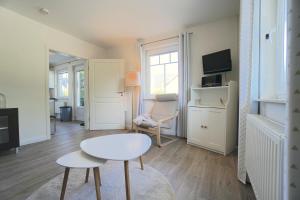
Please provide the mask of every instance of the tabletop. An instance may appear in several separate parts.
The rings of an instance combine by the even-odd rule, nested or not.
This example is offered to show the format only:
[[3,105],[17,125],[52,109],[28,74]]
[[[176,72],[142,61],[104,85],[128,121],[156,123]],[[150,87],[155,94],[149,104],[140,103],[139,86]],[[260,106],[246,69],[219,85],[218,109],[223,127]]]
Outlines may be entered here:
[[131,160],[137,158],[142,155],[148,151],[152,143],[150,137],[144,134],[129,133],[127,134],[118,134],[102,136],[87,139],[81,142],[80,145],[81,149],[86,153],[92,156],[99,158],[111,160],[118,160],[122,161],[127,160]]
[[90,168],[99,167],[99,166],[104,164],[106,161],[105,159],[101,159],[90,156],[83,152],[79,150],[65,155],[61,157],[56,161],[57,163],[58,164],[64,167],[75,168]]

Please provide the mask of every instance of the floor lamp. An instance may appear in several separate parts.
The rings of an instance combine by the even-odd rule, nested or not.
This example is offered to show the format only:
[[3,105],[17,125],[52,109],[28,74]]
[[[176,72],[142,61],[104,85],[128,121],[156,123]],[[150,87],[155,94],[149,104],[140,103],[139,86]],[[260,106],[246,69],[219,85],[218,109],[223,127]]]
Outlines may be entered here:
[[133,117],[133,112],[134,108],[133,110],[134,104],[134,93],[136,88],[140,86],[140,73],[136,71],[131,71],[126,74],[125,83],[126,87],[130,87],[134,90],[131,91],[131,129],[133,129],[133,121],[132,123]]

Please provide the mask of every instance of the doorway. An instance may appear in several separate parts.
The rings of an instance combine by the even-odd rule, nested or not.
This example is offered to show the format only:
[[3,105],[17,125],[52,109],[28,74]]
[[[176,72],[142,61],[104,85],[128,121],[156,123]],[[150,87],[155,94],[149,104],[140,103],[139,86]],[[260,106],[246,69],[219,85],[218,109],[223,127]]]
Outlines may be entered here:
[[49,102],[50,124],[50,129],[51,135],[60,134],[75,134],[81,132],[85,130],[85,115],[86,109],[85,104],[86,98],[86,76],[87,60],[85,59],[62,52],[51,50],[49,50]]

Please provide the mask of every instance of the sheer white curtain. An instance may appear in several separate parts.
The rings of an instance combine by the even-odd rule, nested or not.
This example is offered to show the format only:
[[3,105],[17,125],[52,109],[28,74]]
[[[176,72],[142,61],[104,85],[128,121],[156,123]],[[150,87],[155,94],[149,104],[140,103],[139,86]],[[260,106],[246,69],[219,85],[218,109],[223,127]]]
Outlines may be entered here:
[[288,24],[287,26],[288,32],[287,36],[288,40],[287,56],[288,68],[288,121],[287,129],[288,133],[288,146],[287,144],[288,161],[286,167],[288,173],[286,177],[287,181],[286,186],[286,199],[293,200],[300,199],[300,0],[288,0]]
[[145,82],[145,71],[144,69],[146,64],[145,51],[142,44],[144,43],[141,40],[140,42],[139,40],[138,45],[140,56],[141,67],[140,71],[141,81],[138,100],[138,105],[137,114],[140,115],[144,113],[144,102]]
[[145,111],[145,101],[144,103],[145,98],[149,98],[149,93],[148,96],[146,92],[147,90],[147,85],[146,81],[147,77],[146,71],[147,73],[146,67],[147,69],[147,61],[149,54],[149,52],[154,51],[162,49],[164,50],[169,48],[178,46],[178,37],[176,36],[172,36],[172,37],[160,39],[156,41],[149,41],[147,42],[143,41],[139,41],[138,44],[140,54],[141,70],[141,88],[139,97],[138,114],[143,114]]
[[146,74],[145,74],[147,51],[154,48],[158,48],[161,46],[165,46],[171,43],[175,43],[179,44],[178,50],[179,62],[179,90],[178,95],[179,109],[179,113],[177,133],[178,137],[186,137],[187,125],[187,108],[189,88],[189,70],[190,48],[190,37],[191,33],[184,32],[186,33],[182,33],[177,37],[171,37],[171,39],[160,40],[156,42],[151,42],[144,44],[141,42],[139,45],[140,50],[141,68],[141,88],[139,100],[139,114],[144,113],[144,108],[145,86]]
[[181,137],[186,137],[187,135],[187,106],[189,95],[189,71],[190,49],[190,39],[191,33],[184,32],[186,33],[181,33],[179,36],[179,107],[178,136]]
[[253,41],[253,34],[255,34],[255,30],[253,30],[253,26],[254,0],[242,0],[240,6],[240,56],[239,60],[240,72],[239,105],[239,127],[238,150],[238,177],[241,182],[245,183],[247,174],[245,164],[246,138],[246,118],[248,113],[253,113],[257,112],[257,106],[254,102],[253,99],[256,94],[254,93],[258,89],[254,90],[257,85],[253,84],[258,82],[257,80],[253,80],[257,77],[257,70],[252,67],[256,65],[253,62],[253,45],[257,45]]

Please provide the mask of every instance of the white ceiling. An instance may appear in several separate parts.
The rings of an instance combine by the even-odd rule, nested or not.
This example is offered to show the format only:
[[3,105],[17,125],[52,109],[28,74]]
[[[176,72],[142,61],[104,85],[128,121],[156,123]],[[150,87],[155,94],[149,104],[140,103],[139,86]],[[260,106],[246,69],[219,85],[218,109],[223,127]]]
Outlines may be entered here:
[[[114,44],[114,41],[133,39],[142,39],[177,31],[190,26],[217,20],[226,17],[237,15],[239,11],[239,0],[0,0],[0,6],[13,10],[23,15],[80,38],[98,45],[104,45],[108,46]],[[42,15],[39,11],[40,8],[45,8],[49,10],[49,15]]]
[[58,66],[59,65],[74,61],[79,60],[80,58],[63,53],[55,51],[50,51],[49,54],[49,63],[50,67]]

